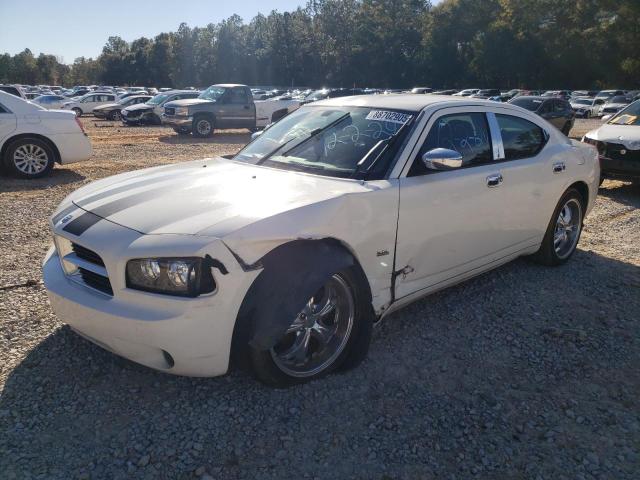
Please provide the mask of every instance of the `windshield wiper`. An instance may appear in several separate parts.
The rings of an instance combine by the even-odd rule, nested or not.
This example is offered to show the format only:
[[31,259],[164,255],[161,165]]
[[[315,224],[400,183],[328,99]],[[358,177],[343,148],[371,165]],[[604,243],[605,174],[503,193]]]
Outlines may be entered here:
[[[403,124],[393,136],[383,140],[378,141],[363,157],[358,163],[353,174],[354,177],[359,176],[363,177],[367,175],[376,163],[390,147],[392,147],[395,142],[400,136],[401,132],[408,126],[413,123],[414,118],[412,118]],[[379,150],[379,152],[374,157],[374,153]]]
[[296,140],[304,139],[282,154],[285,156],[292,150],[305,143],[320,133],[332,127],[346,118],[350,116],[349,111],[332,122],[321,128],[318,128],[312,131],[305,137],[301,136],[292,138],[282,144],[278,146],[273,150],[261,158],[256,164],[260,165],[284,149],[284,147]]

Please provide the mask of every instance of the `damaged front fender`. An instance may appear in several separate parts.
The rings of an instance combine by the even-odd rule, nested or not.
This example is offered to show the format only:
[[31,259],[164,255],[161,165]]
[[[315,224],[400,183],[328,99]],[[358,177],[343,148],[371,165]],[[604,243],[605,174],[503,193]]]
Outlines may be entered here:
[[263,269],[249,290],[241,306],[234,336],[239,345],[249,345],[259,350],[267,350],[276,345],[308,301],[326,282],[335,273],[354,266],[354,258],[347,250],[336,243],[310,240],[296,240],[277,247],[260,260],[260,265]]

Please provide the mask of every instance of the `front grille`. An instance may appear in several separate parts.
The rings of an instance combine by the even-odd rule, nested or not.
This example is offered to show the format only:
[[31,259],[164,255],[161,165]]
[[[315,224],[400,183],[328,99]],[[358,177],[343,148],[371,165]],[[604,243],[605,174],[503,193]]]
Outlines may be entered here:
[[165,107],[165,114],[168,115],[175,115],[175,108],[171,107]]
[[84,283],[90,287],[112,296],[113,295],[113,291],[108,277],[103,276],[90,271],[83,268],[78,269]]
[[[109,295],[113,295],[113,290],[108,277],[79,266],[78,271],[83,281],[86,285]],[[104,261],[102,259],[98,254],[91,250],[76,243],[71,242],[71,248],[75,255],[82,260],[101,267],[105,267]]]
[[82,259],[91,263],[105,267],[105,265],[103,261],[99,255],[92,251],[75,243],[72,243],[72,249],[77,256]]

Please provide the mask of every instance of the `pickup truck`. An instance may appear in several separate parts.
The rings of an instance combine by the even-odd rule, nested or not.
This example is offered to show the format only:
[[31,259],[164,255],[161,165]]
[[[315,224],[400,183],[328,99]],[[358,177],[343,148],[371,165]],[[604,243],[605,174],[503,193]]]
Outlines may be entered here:
[[248,86],[235,84],[215,84],[204,90],[197,98],[173,101],[165,104],[162,116],[162,123],[170,126],[179,134],[192,134],[197,137],[209,137],[213,135],[215,129],[235,129],[246,128],[254,132],[278,120],[299,107],[300,103],[295,100],[275,100],[254,101],[251,91]]

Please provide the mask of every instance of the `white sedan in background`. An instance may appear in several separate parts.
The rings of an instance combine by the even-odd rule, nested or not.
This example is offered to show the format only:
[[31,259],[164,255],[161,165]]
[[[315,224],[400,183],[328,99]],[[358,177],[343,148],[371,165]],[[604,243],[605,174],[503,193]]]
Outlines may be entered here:
[[0,159],[3,167],[13,174],[25,178],[34,178],[41,177],[49,173],[56,163],[65,164],[86,160],[91,156],[92,151],[90,142],[79,121],[73,113],[59,110],[49,110],[28,101],[0,91]]
[[94,108],[107,104],[114,103],[116,102],[117,96],[113,93],[89,93],[77,99],[70,100],[64,103],[61,108],[67,110],[72,110],[78,116],[92,112]]
[[374,322],[416,299],[489,270],[523,255],[532,255],[544,265],[561,265],[571,257],[579,240],[583,219],[595,203],[600,173],[596,148],[570,140],[539,116],[516,106],[473,99],[425,95],[374,95],[336,98],[307,105],[278,121],[232,158],[216,157],[122,174],[87,185],[65,199],[51,218],[54,243],[44,261],[44,280],[54,312],[80,335],[117,354],[162,371],[181,375],[214,376],[227,372],[231,359],[269,385],[288,386],[356,365],[366,356]]

